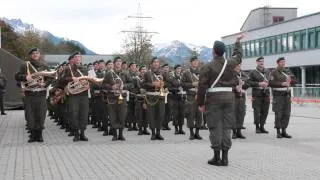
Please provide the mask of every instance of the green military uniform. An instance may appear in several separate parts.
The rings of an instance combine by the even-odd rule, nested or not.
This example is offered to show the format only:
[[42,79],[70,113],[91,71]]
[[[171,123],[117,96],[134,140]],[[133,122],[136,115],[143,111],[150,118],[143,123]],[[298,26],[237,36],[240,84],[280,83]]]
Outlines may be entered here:
[[[29,73],[31,74],[37,72],[49,70],[48,66],[43,61],[30,59],[31,60],[21,65],[20,70],[16,76],[16,80],[25,83],[24,88],[25,86],[25,98],[24,102],[26,113],[26,117],[31,131],[30,138],[28,142],[33,142],[37,141],[39,142],[43,142],[42,133],[46,116],[47,111],[46,92],[46,88],[50,82],[50,78],[44,78],[44,82],[39,82],[33,86],[27,83],[26,77]],[[29,51],[29,55],[34,52],[39,50],[36,48],[34,48]]]
[[[226,61],[223,56],[225,49],[225,45],[219,41],[214,42],[214,48],[215,56],[212,62],[207,64],[201,69],[200,74],[198,92],[198,102],[199,106],[205,106],[208,126],[210,134],[211,147],[214,151],[214,155],[213,159],[208,161],[209,164],[218,166],[222,165],[224,166],[228,165],[228,151],[231,147],[232,144],[231,139],[230,129],[233,128],[235,120],[234,113],[234,108],[235,96],[232,91],[232,87],[236,86],[238,82],[235,70],[236,65],[241,63],[242,57],[240,42],[236,42],[232,58],[230,60]],[[221,77],[213,87],[212,86],[222,70],[225,63],[226,63],[226,67]],[[220,152],[222,149],[222,163],[220,159]]]
[[[172,94],[169,93],[167,96],[167,103],[165,105],[165,115],[162,125],[162,129],[165,130],[171,130],[171,129],[168,124],[169,124],[170,120],[171,122],[173,117],[173,112],[171,108],[170,109],[173,100],[172,98]],[[170,72],[163,72],[162,75],[163,75],[163,79],[165,83],[168,83],[169,81]]]
[[236,138],[245,139],[245,135],[244,137],[241,132],[241,128],[243,127],[244,120],[246,113],[246,95],[245,90],[247,90],[250,86],[250,85],[247,80],[248,78],[248,77],[245,73],[241,72],[239,73],[237,73],[237,75],[238,79],[244,82],[240,91],[235,88],[234,89],[233,91],[235,92],[235,123],[234,125],[232,138],[234,139]]
[[269,110],[270,102],[270,92],[269,87],[264,88],[260,87],[259,88],[259,83],[262,82],[268,82],[268,75],[265,69],[261,70],[257,68],[257,69],[251,71],[249,75],[249,82],[252,87],[252,107],[254,111],[254,123],[256,126],[256,133],[269,133],[264,128],[268,114]]
[[[102,98],[101,86],[99,84],[95,84],[95,82],[92,86],[93,102],[93,113],[95,118],[95,122],[97,123],[99,128],[98,131],[104,131],[103,135],[105,136],[108,135],[107,119],[106,114],[105,108],[105,104]],[[100,69],[96,71],[96,77],[99,78],[104,78],[105,75],[105,71]]]
[[[293,74],[289,71],[290,70],[280,68],[276,68],[272,73],[271,71],[269,84],[272,89],[273,99],[273,110],[275,113],[275,127],[277,130],[277,137],[280,138],[284,137],[287,138],[291,138],[291,136],[287,134],[286,130],[288,126],[290,118],[291,108],[291,87],[287,87],[282,85],[283,82],[286,82],[288,77],[291,77],[292,81],[290,82],[292,87],[295,83]],[[282,133],[280,133],[280,129],[282,129]]]
[[[138,130],[137,125],[137,117],[135,115],[135,95],[139,93],[139,89],[135,88],[134,89],[130,89],[130,96],[128,104],[127,115],[127,121],[129,125],[128,131],[136,131]],[[129,69],[129,75],[132,80],[137,78],[138,75],[137,72],[131,72]]]
[[150,134],[147,129],[148,128],[148,124],[146,116],[146,111],[143,106],[145,99],[145,93],[143,89],[142,88],[143,80],[144,82],[144,77],[140,75],[139,76],[135,76],[137,77],[133,79],[134,83],[134,87],[132,90],[135,94],[135,116],[138,122],[138,126],[139,130],[138,135],[150,135]]
[[[70,119],[71,123],[71,128],[74,132],[74,137],[73,141],[88,141],[88,139],[85,135],[85,131],[87,127],[88,122],[89,104],[89,94],[88,89],[77,94],[70,94],[69,92],[67,99],[66,104],[67,102],[67,113]],[[62,74],[59,81],[60,86],[65,87],[69,83],[73,81],[72,78],[75,77],[87,76],[88,75],[88,71],[86,67],[81,65],[70,64],[70,65],[66,67],[62,73]],[[79,54],[80,53],[75,53],[69,57],[70,61],[74,56]]]
[[[164,96],[160,96],[159,90],[156,90],[155,86],[152,83],[155,81],[159,81],[159,79],[163,79],[163,77],[161,77],[161,73],[159,69],[156,69],[152,68],[152,69],[148,71],[145,75],[143,86],[146,91],[146,102],[145,102],[147,106],[147,119],[150,124],[149,124],[152,131],[151,141],[152,140],[163,140],[164,138],[160,135],[160,130],[163,124],[165,113],[165,98]],[[165,84],[164,87],[166,86]]]
[[[185,90],[187,94],[185,100],[185,115],[187,119],[187,126],[190,130],[190,140],[197,139],[201,140],[202,139],[200,135],[199,136],[199,131],[201,127],[202,123],[202,114],[198,109],[198,104],[196,100],[197,91],[198,87],[193,87],[193,82],[198,82],[199,80],[199,69],[195,69],[191,68],[189,69],[183,73],[181,81],[183,89]],[[193,129],[195,128],[196,129],[195,134],[193,130]],[[197,58],[192,58],[191,61],[196,59]]]
[[[172,72],[170,78],[169,76],[168,88],[170,93],[168,97],[169,99],[170,97],[170,109],[172,109],[173,119],[173,124],[175,127],[175,134],[186,134],[183,130],[184,120],[184,97],[186,96],[186,92],[184,91],[183,90],[181,82],[181,74],[177,74],[176,70],[175,72]],[[177,64],[174,68],[175,70],[180,67],[181,69],[181,66]]]
[[[123,70],[111,70],[106,73],[106,74],[102,83],[102,88],[103,90],[107,90],[106,97],[105,97],[107,101],[107,106],[110,119],[111,127],[113,130],[113,136],[112,140],[114,141],[119,140],[126,140],[123,136],[123,129],[125,126],[125,120],[127,112],[127,101],[126,99],[128,95],[127,90],[132,88],[132,82],[130,77],[128,73],[124,72],[121,71]],[[120,84],[123,83],[123,90],[121,91],[112,89],[112,86],[116,84]],[[123,100],[119,100],[119,99],[120,93],[124,99]],[[119,131],[118,137],[116,131],[116,130],[120,130]]]

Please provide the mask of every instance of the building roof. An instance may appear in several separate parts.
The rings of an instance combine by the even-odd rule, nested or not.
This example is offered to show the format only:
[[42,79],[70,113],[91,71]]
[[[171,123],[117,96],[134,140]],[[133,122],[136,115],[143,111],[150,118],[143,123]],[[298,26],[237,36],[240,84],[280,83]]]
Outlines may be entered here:
[[[255,28],[247,31],[248,32],[257,30],[262,29],[273,26],[275,26],[290,22],[298,20],[312,16],[319,15],[320,13],[320,12],[315,12],[317,13],[314,13],[302,16],[292,19],[287,20],[274,24],[272,24],[262,27]],[[243,32],[236,32],[238,33],[229,34],[231,35],[222,36],[222,38],[225,38],[231,36],[237,35]]]
[[261,9],[267,9],[265,8],[270,9],[298,9],[296,8],[287,8],[281,7],[283,8],[279,7],[272,7],[264,6],[266,7],[261,7],[251,10],[244,22],[240,29],[241,30],[244,26],[249,18],[253,12]]

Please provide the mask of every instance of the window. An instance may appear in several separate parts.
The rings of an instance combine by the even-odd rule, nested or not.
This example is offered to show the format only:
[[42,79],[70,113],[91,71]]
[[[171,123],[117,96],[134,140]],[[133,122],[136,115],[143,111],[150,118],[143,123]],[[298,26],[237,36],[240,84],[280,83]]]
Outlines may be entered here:
[[282,50],[283,52],[287,52],[288,48],[287,41],[287,34],[283,34],[282,37]]
[[268,55],[270,54],[270,38],[267,38],[265,41],[265,54]]
[[273,16],[273,24],[278,23],[284,21],[284,17],[282,16]]
[[277,45],[276,40],[275,36],[274,38],[273,36],[271,39],[271,45],[270,43],[271,47],[271,54],[275,54],[276,52]]
[[293,38],[293,42],[294,40],[293,45],[293,49],[296,50],[300,50],[300,32],[298,31],[299,32],[295,32]]
[[293,33],[289,33],[288,36],[288,51],[293,51]]
[[246,53],[247,57],[250,57],[251,53],[250,52],[250,43],[248,42],[246,42],[246,51],[247,55]]
[[277,53],[281,53],[282,51],[281,50],[282,46],[281,41],[281,36],[280,35],[276,37],[276,43],[277,49]]
[[306,30],[302,30],[301,33],[301,37],[300,44],[301,50],[307,49],[306,48],[307,37],[306,34]]
[[316,47],[320,48],[320,27],[316,29]]
[[312,48],[311,49],[315,48],[316,43],[314,42],[316,41],[315,34],[315,29],[313,28],[311,29],[309,29],[308,32],[308,48]]
[[259,42],[257,39],[255,42],[255,54],[256,56],[260,56],[260,49]]
[[260,47],[260,52],[261,56],[264,56],[265,54],[265,45],[264,47],[265,42],[264,39],[261,39],[259,45],[260,45],[259,49]]
[[242,51],[244,57],[246,57],[246,47],[245,43],[241,43]]
[[254,56],[255,55],[254,46],[254,41],[250,41],[250,46],[251,56]]

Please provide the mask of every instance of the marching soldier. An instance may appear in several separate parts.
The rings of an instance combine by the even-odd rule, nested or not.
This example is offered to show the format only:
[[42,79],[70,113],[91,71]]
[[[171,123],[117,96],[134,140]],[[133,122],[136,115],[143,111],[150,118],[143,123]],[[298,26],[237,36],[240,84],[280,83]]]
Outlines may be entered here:
[[45,62],[42,60],[40,60],[40,52],[38,48],[32,48],[28,53],[29,57],[28,61],[21,65],[20,70],[16,76],[16,81],[21,81],[22,85],[25,90],[25,98],[24,102],[25,106],[27,122],[29,122],[30,132],[31,130],[30,138],[28,141],[29,143],[37,141],[39,142],[43,142],[42,132],[44,128],[44,124],[46,116],[47,109],[46,96],[46,88],[49,83],[49,79],[43,77],[42,71],[48,71],[49,69]]
[[[137,118],[135,115],[135,94],[138,94],[140,89],[135,88],[130,90],[130,96],[128,104],[127,113],[127,118],[128,124],[129,126],[128,131],[136,131],[138,130],[137,125]],[[133,63],[133,62],[129,64],[129,73],[130,77],[132,80],[137,78],[138,74],[137,73],[136,63]],[[135,92],[132,92],[133,91]]]
[[4,96],[6,89],[7,82],[7,78],[4,76],[5,75],[1,73],[1,67],[0,69],[0,105],[1,115],[6,115],[5,111],[4,110]]
[[[171,95],[169,92],[168,96],[168,100],[167,98],[168,103],[165,104],[165,117],[162,125],[162,129],[165,130],[171,130],[171,129],[168,124],[169,124],[169,123],[172,119],[172,110],[170,109],[171,99]],[[169,82],[170,69],[168,64],[164,64],[161,69],[164,81],[167,83]]]
[[[99,122],[99,117],[98,119],[97,115],[98,117],[97,110],[94,108],[98,106],[95,103],[95,94],[94,94],[96,86],[98,86],[95,84],[91,87],[92,89],[93,98],[90,98],[89,101],[89,115],[91,118],[91,123],[93,124],[92,128],[99,128],[97,129],[101,131],[102,124],[101,126],[101,119]],[[93,64],[93,71],[91,70],[90,72],[91,76],[96,76],[98,71],[99,71],[99,63],[98,61],[94,61]]]
[[[291,109],[291,87],[296,83],[294,75],[289,71],[290,70],[285,69],[285,59],[284,57],[280,57],[277,61],[277,68],[271,72],[269,84],[272,89],[273,99],[273,110],[275,113],[275,127],[277,130],[277,138],[291,138],[293,137],[289,135],[286,130],[288,126],[290,117]],[[282,132],[279,131],[282,130]]]
[[[223,56],[225,51],[225,46],[223,42],[215,41],[213,48],[213,54],[214,58],[213,61],[205,65],[201,70],[199,82],[198,99],[199,110],[202,112],[206,111],[208,127],[209,127],[211,147],[214,151],[214,157],[208,161],[208,164],[218,166],[228,166],[228,152],[231,147],[231,132],[230,130],[233,126],[235,121],[234,116],[234,108],[235,96],[231,88],[237,86],[238,81],[235,70],[236,65],[242,63],[242,55],[240,41],[243,37],[241,34],[237,39],[232,57],[230,60],[226,60]],[[220,154],[222,149],[222,159],[221,161]]]
[[246,95],[245,90],[247,90],[250,86],[247,80],[248,78],[248,76],[244,73],[241,70],[241,64],[240,64],[236,66],[235,70],[237,74],[238,81],[239,81],[238,85],[234,88],[235,96],[235,122],[234,126],[235,126],[233,130],[232,139],[240,138],[241,139],[245,139],[246,137],[242,135],[241,130],[243,126],[244,120],[246,113]]
[[[124,72],[121,67],[122,61],[120,57],[116,57],[113,62],[114,64],[114,70],[109,70],[106,74],[103,80],[102,85],[102,89],[108,91],[106,95],[108,111],[110,117],[111,127],[113,130],[113,136],[112,141],[120,140],[125,141],[123,134],[123,130],[125,125],[125,120],[127,112],[127,99],[129,94],[128,90],[132,88],[132,82],[130,77],[128,73]],[[117,134],[117,129],[118,131],[118,137]]]
[[88,91],[90,87],[88,81],[80,80],[79,81],[79,77],[88,75],[88,71],[87,68],[81,65],[81,56],[80,52],[75,52],[74,54],[70,55],[68,59],[69,60],[69,64],[63,71],[59,81],[60,86],[65,87],[68,95],[67,106],[69,115],[71,120],[72,129],[74,133],[73,141],[88,141],[88,139],[85,135],[85,131],[88,123],[89,103],[89,93]]
[[146,91],[146,96],[145,101],[147,108],[147,119],[150,124],[151,132],[152,130],[151,140],[163,140],[165,139],[161,136],[160,132],[164,118],[165,112],[165,101],[166,99],[164,89],[166,85],[165,85],[163,77],[161,73],[160,64],[159,59],[158,61],[157,57],[153,57],[152,60],[151,64],[151,68],[145,75],[143,86]]
[[145,98],[145,91],[142,87],[143,82],[146,71],[147,71],[146,66],[142,65],[144,66],[140,66],[139,70],[139,74],[134,80],[134,87],[135,87],[133,91],[134,93],[137,92],[136,96],[135,97],[135,116],[138,121],[138,126],[139,130],[138,135],[150,135],[150,134],[147,129],[148,127],[148,123],[146,117],[146,110],[144,106],[143,106]]
[[182,68],[180,65],[176,65],[174,68],[175,71],[172,73],[169,79],[168,87],[170,94],[170,100],[171,98],[170,105],[170,109],[172,109],[173,117],[173,124],[175,127],[175,134],[186,134],[183,130],[184,120],[184,100],[186,93],[183,89],[182,87],[181,80],[181,72]]
[[[185,102],[187,122],[187,125],[190,130],[190,135],[189,139],[192,140],[197,139],[201,140],[203,138],[199,135],[199,131],[201,127],[202,121],[202,115],[198,108],[198,105],[196,101],[196,97],[198,88],[199,75],[200,71],[199,67],[200,63],[199,59],[196,57],[192,57],[190,60],[191,66],[189,69],[184,72],[181,80],[183,89],[186,91],[187,95]],[[194,131],[195,128],[195,133]]]
[[269,132],[265,130],[264,125],[265,125],[268,114],[270,103],[270,95],[268,75],[264,67],[264,59],[263,57],[259,57],[256,61],[257,65],[256,69],[250,72],[249,77],[249,83],[252,88],[252,107],[254,111],[254,123],[256,127],[256,133],[267,133]]

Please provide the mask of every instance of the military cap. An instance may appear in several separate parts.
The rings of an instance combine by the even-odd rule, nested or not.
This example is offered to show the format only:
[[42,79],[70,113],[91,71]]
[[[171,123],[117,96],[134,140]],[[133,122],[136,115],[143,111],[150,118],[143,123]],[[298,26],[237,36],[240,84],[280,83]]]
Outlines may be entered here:
[[146,67],[145,65],[141,65],[139,69],[140,72],[143,68],[147,68]]
[[88,66],[92,66],[94,64],[90,63],[89,62]]
[[174,66],[174,69],[181,68],[181,65],[178,64]]
[[106,63],[107,66],[108,64],[112,63],[111,59],[110,61],[109,59]]
[[60,66],[66,65],[67,63],[67,61],[65,61],[61,63]]
[[93,64],[94,65],[98,64],[98,61],[94,61]]
[[[118,56],[114,58],[113,63],[117,62],[120,58],[121,59],[122,58]],[[125,63],[124,61],[123,63]]]
[[285,58],[283,57],[281,57],[277,59],[277,63],[278,63],[283,60],[285,60]]
[[153,57],[151,61],[151,63],[152,63],[157,60],[159,59],[157,57]]
[[214,52],[219,56],[223,56],[223,55],[225,51],[225,44],[223,42],[219,41],[215,41],[213,47]]
[[104,60],[102,59],[101,59],[97,62],[102,63],[103,62],[104,64]]
[[133,62],[132,61],[129,65],[129,67],[132,65],[137,64]]
[[28,55],[30,55],[34,52],[36,51],[39,52],[39,49],[35,47],[33,48],[28,51]]
[[259,61],[264,59],[264,57],[262,56],[258,58],[257,57],[256,61]]
[[192,62],[199,59],[198,58],[197,56],[193,56],[190,58],[190,62]]
[[162,65],[162,67],[166,67],[170,66],[166,63],[167,64]]
[[82,54],[78,51],[69,56],[68,60],[70,60],[76,56],[76,55],[80,55]]

